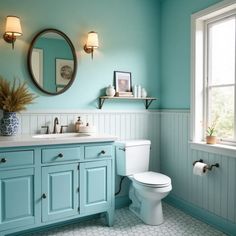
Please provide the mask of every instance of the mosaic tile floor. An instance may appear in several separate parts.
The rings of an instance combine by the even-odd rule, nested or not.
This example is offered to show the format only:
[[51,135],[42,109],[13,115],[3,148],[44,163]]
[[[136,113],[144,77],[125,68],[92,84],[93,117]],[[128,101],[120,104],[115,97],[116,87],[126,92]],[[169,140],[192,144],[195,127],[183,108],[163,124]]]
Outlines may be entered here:
[[54,229],[50,231],[39,233],[34,233],[29,236],[173,236],[217,236],[226,236],[223,233],[202,222],[197,220],[177,209],[169,205],[164,203],[163,205],[163,209],[165,221],[162,225],[156,226],[151,226],[143,224],[135,215],[126,208],[116,210],[115,217],[115,223],[113,227],[108,227],[104,225],[104,219],[101,218],[79,223],[66,226]]

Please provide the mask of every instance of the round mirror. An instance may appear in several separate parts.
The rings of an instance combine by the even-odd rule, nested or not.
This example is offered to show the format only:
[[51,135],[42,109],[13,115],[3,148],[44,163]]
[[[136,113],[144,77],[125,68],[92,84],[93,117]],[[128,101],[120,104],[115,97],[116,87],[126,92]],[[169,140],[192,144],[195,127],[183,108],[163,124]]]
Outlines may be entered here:
[[28,56],[28,65],[29,71],[35,85],[42,91],[48,94],[55,95],[60,94],[66,91],[72,84],[75,78],[77,67],[77,61],[75,49],[70,39],[62,32],[58,30],[54,29],[45,29],[37,34],[32,41],[29,49]]

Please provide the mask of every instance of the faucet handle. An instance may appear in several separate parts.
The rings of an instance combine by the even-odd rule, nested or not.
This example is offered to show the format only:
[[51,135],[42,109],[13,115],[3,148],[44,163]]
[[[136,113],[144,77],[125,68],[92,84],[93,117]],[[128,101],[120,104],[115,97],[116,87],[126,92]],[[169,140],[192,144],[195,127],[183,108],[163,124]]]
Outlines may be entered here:
[[61,133],[63,133],[63,128],[68,127],[68,125],[61,125],[60,132]]
[[47,134],[51,133],[49,131],[49,126],[41,126],[41,128],[46,128],[46,134]]

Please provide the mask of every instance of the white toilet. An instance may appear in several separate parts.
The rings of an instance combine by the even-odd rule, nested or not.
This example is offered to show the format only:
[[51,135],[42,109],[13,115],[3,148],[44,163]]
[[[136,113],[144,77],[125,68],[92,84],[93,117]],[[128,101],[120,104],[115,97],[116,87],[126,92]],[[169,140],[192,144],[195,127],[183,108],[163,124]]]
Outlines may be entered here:
[[158,225],[163,223],[163,217],[161,200],[169,194],[172,189],[171,180],[168,176],[159,173],[148,171],[149,165],[149,158],[151,142],[148,140],[131,140],[129,141],[116,141],[116,154],[117,174],[123,176],[127,176],[132,182],[129,192],[129,197],[132,202],[129,208],[132,212],[136,214],[144,223],[151,225]]

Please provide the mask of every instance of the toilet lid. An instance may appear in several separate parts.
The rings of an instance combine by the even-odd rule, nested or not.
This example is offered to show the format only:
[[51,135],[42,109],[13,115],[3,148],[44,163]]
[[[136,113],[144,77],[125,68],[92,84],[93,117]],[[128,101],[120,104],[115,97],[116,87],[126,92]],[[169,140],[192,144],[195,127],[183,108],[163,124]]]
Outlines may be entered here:
[[150,171],[146,172],[145,172],[134,174],[133,176],[134,180],[135,180],[142,184],[151,186],[156,187],[163,187],[167,186],[171,184],[171,179],[167,176],[163,174]]

